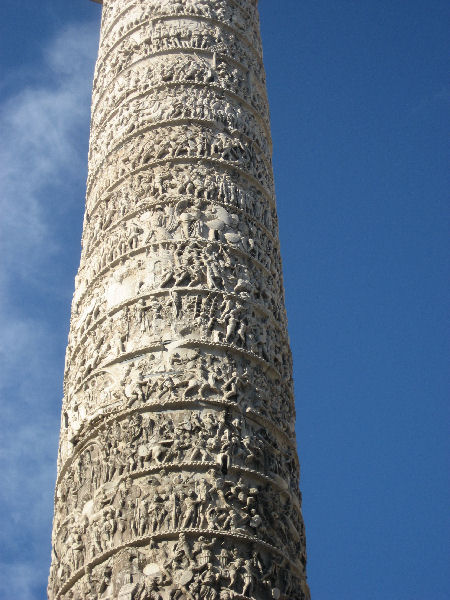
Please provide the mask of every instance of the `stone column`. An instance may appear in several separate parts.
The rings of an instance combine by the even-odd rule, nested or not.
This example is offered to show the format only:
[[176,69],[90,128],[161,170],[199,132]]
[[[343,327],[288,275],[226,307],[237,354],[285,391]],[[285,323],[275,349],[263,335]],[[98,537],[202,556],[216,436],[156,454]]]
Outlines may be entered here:
[[256,0],[104,0],[100,47],[94,81],[86,208],[80,266],[76,281],[66,362],[53,532],[53,557],[49,585],[50,600],[307,599],[305,543],[295,438],[291,356],[288,340],[271,159],[270,127]]

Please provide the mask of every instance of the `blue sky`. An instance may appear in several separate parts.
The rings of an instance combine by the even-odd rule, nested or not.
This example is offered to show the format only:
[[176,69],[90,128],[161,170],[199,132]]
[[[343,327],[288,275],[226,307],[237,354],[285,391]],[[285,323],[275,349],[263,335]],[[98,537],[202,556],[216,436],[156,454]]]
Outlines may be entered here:
[[[294,356],[299,444],[309,560],[308,571],[313,600],[448,600],[450,593],[448,566],[449,513],[448,370],[449,348],[445,309],[448,304],[448,177],[445,167],[450,152],[446,138],[450,90],[446,77],[450,7],[442,0],[259,0],[275,149],[274,159],[290,334]],[[64,357],[74,276],[78,265],[86,172],[90,89],[96,50],[100,8],[86,0],[3,0],[0,9],[0,252],[0,324],[3,342],[0,348],[0,385],[2,416],[0,427],[0,600],[41,600],[44,596],[49,563],[52,505]]]

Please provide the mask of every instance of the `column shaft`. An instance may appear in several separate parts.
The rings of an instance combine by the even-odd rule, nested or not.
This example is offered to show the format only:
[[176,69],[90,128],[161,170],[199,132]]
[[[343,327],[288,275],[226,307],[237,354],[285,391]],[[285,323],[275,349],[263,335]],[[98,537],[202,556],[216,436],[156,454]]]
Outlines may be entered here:
[[49,593],[50,600],[105,599],[137,600],[204,599],[304,600],[309,597],[305,576],[305,545],[295,438],[291,356],[288,341],[271,158],[270,124],[256,2],[251,0],[104,0],[99,52],[94,81],[86,208],[80,266],[76,281],[66,362]]

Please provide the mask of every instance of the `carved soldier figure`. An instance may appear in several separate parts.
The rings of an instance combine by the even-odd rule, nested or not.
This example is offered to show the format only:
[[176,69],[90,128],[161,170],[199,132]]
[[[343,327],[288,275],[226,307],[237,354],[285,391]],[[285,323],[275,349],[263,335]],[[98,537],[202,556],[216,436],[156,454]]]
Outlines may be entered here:
[[84,551],[85,549],[82,536],[81,531],[75,530],[73,534],[73,539],[71,543],[73,562],[74,568],[77,569],[81,567],[83,562],[84,556]]
[[251,562],[250,560],[245,560],[242,567],[242,578],[244,583],[242,593],[242,595],[247,596],[251,596],[254,586],[254,574]]
[[219,596],[217,589],[217,585],[219,578],[218,574],[215,572],[211,563],[207,562],[205,565],[205,570],[201,573],[200,578],[200,585],[199,598],[206,600],[217,600]]
[[170,560],[170,564],[174,564],[179,566],[188,565],[191,559],[191,552],[186,537],[184,533],[180,533],[178,541],[173,548],[172,557]]
[[212,564],[213,556],[212,548],[214,548],[216,541],[215,537],[209,542],[207,542],[204,536],[200,536],[194,546],[193,552],[194,556],[196,556],[199,567],[202,567],[209,564]]
[[191,491],[188,496],[184,499],[183,506],[183,513],[184,517],[181,526],[182,528],[191,527],[195,527],[197,520],[197,508],[200,502],[196,497],[195,491]]

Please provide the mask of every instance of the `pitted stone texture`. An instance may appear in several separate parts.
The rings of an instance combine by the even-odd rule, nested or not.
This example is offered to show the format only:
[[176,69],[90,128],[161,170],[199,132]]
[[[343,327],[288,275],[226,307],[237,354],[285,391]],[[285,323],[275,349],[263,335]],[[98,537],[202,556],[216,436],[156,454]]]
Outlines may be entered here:
[[86,208],[80,266],[76,280],[66,361],[49,591],[50,600],[230,600],[309,599],[305,573],[306,555],[294,427],[295,414],[271,158],[270,124],[256,2],[251,0],[104,0],[100,47],[94,82]]

